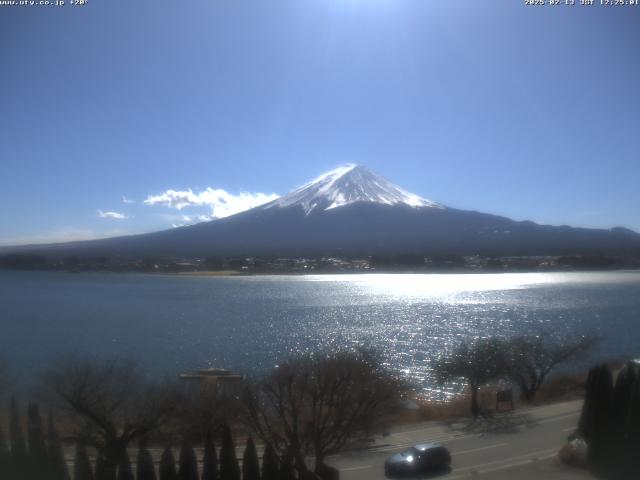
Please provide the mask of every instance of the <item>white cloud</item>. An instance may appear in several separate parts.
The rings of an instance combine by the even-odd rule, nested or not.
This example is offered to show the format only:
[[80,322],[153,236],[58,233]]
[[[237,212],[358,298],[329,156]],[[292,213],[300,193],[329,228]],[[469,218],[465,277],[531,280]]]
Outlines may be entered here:
[[147,205],[161,205],[180,210],[186,207],[197,206],[209,206],[212,210],[211,218],[204,215],[189,217],[189,221],[204,221],[213,218],[221,218],[229,216],[269,202],[278,198],[279,196],[275,194],[254,193],[242,192],[238,195],[231,194],[222,189],[213,189],[209,186],[207,189],[197,193],[195,193],[190,189],[182,191],[178,191],[170,189],[158,195],[151,195],[143,202]]
[[182,215],[182,220],[187,223],[185,224],[190,224],[207,221],[208,221],[213,219],[217,217],[206,215]]
[[112,211],[109,211],[105,212],[101,210],[98,210],[98,215],[101,219],[102,218],[121,220],[129,218],[124,214]]
[[135,201],[131,199],[130,199],[124,195],[122,195],[122,202],[126,204],[131,204],[135,203]]

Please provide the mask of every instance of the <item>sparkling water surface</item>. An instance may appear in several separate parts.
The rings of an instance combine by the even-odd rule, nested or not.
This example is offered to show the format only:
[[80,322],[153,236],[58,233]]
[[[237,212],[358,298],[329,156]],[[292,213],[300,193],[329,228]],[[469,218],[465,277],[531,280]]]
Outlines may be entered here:
[[0,353],[18,378],[33,378],[60,359],[70,355],[135,358],[152,374],[172,376],[183,371],[206,366],[224,367],[257,375],[290,356],[309,354],[316,351],[347,349],[360,346],[376,348],[390,367],[434,396],[443,395],[433,384],[432,364],[465,339],[481,336],[534,333],[542,329],[564,335],[598,334],[604,337],[592,359],[640,357],[640,271],[577,273],[441,274],[416,275],[390,274],[294,276],[205,277],[97,273],[19,272],[1,271],[0,276]]

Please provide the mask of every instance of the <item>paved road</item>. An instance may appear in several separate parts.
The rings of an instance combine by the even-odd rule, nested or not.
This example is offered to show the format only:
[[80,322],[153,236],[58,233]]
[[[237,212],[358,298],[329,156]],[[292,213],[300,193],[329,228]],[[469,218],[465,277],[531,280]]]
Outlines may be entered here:
[[[340,470],[342,480],[384,479],[383,466],[385,457],[410,445],[423,441],[435,441],[446,445],[452,453],[452,471],[440,477],[444,480],[457,480],[471,477],[492,478],[511,469],[519,471],[517,478],[523,480],[529,477],[540,479],[540,475],[526,475],[527,471],[534,472],[543,468],[555,468],[549,460],[553,457],[577,424],[582,402],[575,401],[528,409],[500,415],[474,423],[443,424],[429,423],[391,432],[388,436],[377,439],[371,449],[335,456],[328,462]],[[556,478],[590,478],[581,473],[566,472]]]

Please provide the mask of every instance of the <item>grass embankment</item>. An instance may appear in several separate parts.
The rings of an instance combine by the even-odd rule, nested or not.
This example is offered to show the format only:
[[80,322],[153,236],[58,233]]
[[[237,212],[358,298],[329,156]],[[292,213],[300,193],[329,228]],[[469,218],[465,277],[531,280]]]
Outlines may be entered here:
[[[571,374],[559,374],[550,378],[538,392],[533,402],[529,403],[520,400],[514,388],[514,409],[527,407],[544,405],[561,402],[582,399],[585,393],[585,384],[587,377],[587,373],[575,373]],[[442,402],[423,400],[417,400],[418,409],[410,412],[403,412],[396,423],[401,424],[430,421],[448,421],[461,418],[470,417],[470,406],[471,402],[469,394],[464,394]],[[491,414],[496,413],[496,394],[499,388],[489,386],[481,389],[479,393],[479,402],[482,411]],[[508,404],[502,404],[499,409],[503,411],[508,408]]]

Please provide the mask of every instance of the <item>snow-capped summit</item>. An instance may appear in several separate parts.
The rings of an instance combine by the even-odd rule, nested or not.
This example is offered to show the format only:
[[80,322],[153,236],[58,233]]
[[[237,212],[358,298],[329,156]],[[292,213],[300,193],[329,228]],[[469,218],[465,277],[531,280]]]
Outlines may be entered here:
[[425,207],[443,209],[442,205],[406,191],[382,177],[359,165],[347,165],[333,170],[298,188],[286,195],[264,206],[263,208],[301,206],[307,215],[314,211],[324,211],[359,202],[365,202],[389,205],[405,205],[416,208]]

